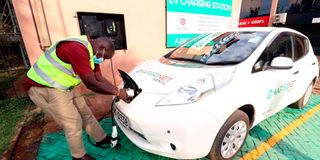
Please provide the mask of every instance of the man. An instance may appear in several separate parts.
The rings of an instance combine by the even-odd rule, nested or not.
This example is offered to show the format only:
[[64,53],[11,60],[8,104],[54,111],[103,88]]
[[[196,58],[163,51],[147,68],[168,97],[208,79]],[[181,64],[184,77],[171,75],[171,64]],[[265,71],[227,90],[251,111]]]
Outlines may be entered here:
[[111,59],[114,54],[114,46],[111,40],[105,37],[101,37],[96,39],[91,39],[87,36],[77,36],[79,37],[68,38],[53,44],[36,62],[29,70],[24,85],[31,100],[38,106],[43,109],[45,113],[50,114],[63,130],[64,130],[71,154],[74,159],[95,159],[85,153],[82,137],[82,127],[94,139],[97,145],[101,145],[110,143],[110,137],[106,135],[104,131],[95,118],[86,103],[84,98],[74,87],[83,82],[87,88],[95,92],[108,95],[114,95],[125,101],[129,98],[125,89],[119,89],[104,78],[101,73],[99,65],[106,59]]

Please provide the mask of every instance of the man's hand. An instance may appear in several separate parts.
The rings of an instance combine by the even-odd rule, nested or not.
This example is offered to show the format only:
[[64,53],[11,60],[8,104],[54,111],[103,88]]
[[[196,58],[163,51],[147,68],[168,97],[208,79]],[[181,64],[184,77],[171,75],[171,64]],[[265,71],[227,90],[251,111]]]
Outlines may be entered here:
[[132,100],[132,97],[128,96],[127,91],[127,89],[120,89],[118,97],[124,101],[128,103],[129,102]]
[[119,89],[104,78],[102,77],[100,73],[96,73],[94,74],[80,75],[81,79],[88,89],[89,89],[97,93],[99,93],[109,95],[114,95],[120,99],[128,103],[132,100],[133,97],[130,97],[127,93],[127,89]]

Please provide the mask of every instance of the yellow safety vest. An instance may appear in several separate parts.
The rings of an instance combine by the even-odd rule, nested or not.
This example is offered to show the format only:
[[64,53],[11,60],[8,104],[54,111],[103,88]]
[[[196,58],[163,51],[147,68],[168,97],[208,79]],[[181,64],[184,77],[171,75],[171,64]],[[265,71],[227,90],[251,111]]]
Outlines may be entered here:
[[[63,90],[69,90],[81,83],[81,80],[79,76],[75,74],[72,68],[71,64],[66,63],[61,60],[57,57],[56,51],[56,47],[60,42],[65,41],[73,41],[78,42],[84,45],[88,49],[90,58],[90,63],[92,70],[94,69],[93,50],[87,36],[80,36],[74,37],[67,38],[56,43],[49,48],[36,62],[30,69],[27,73],[27,76],[34,81],[42,85]],[[77,53],[74,53],[74,56],[77,56]]]

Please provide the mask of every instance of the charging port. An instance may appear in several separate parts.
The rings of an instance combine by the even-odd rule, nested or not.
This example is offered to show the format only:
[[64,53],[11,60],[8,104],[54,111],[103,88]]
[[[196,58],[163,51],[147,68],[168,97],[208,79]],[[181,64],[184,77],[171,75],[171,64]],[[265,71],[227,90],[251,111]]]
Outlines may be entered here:
[[142,89],[140,88],[139,87],[136,83],[128,74],[121,70],[118,70],[119,73],[123,80],[124,86],[123,88],[129,89],[133,90],[133,95],[131,101],[129,103],[138,95],[142,92]]

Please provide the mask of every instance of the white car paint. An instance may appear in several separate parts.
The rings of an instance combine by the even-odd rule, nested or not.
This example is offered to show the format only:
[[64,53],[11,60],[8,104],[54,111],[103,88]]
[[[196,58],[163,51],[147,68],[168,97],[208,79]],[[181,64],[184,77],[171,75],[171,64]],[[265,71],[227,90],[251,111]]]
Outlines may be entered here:
[[[188,159],[204,157],[208,154],[217,134],[224,123],[236,110],[243,106],[248,105],[252,106],[254,110],[254,115],[252,115],[252,127],[302,97],[311,82],[318,78],[319,69],[317,60],[313,52],[312,47],[308,40],[309,51],[307,55],[298,60],[293,63],[293,67],[289,69],[268,69],[260,72],[252,73],[252,69],[263,50],[273,41],[274,37],[283,32],[295,33],[304,37],[302,34],[290,29],[284,28],[243,28],[238,31],[266,31],[270,32],[250,56],[240,63],[233,65],[215,65],[198,68],[196,67],[185,67],[170,65],[162,63],[158,60],[145,62],[133,70],[129,75],[139,86],[143,91],[129,103],[120,101],[115,104],[116,110],[122,113],[130,125],[130,129],[123,126],[116,115],[116,121],[123,132],[134,144],[146,151],[168,157],[183,159]],[[159,105],[161,101],[167,96],[173,93],[178,88],[185,85],[189,86],[195,83],[200,77],[207,77],[206,82],[211,76],[215,88],[212,88],[207,91],[194,102],[177,105]],[[184,64],[184,62],[174,61],[176,63]],[[255,41],[253,38],[249,41]],[[209,82],[207,86],[212,85]],[[295,74],[298,70],[299,74]],[[174,149],[171,144],[174,144]]]

